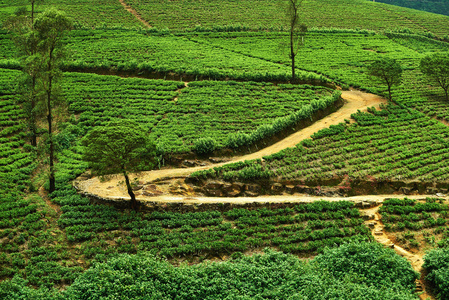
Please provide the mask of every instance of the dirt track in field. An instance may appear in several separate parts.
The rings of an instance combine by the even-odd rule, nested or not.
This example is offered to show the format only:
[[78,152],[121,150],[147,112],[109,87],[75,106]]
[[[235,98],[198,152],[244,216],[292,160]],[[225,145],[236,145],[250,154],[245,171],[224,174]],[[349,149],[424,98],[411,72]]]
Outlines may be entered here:
[[148,22],[143,19],[139,13],[130,6],[127,4],[126,4],[124,0],[119,0],[119,1],[128,12],[129,12],[141,22],[144,26],[148,28],[152,28],[152,27]]
[[[373,219],[365,221],[365,224],[369,226],[370,223],[375,223],[374,227],[371,227],[371,231],[372,235],[376,241],[386,246],[391,248],[399,255],[407,259],[411,264],[414,270],[422,274],[424,273],[423,265],[424,261],[422,253],[414,253],[410,252],[403,248],[393,243],[393,242],[385,232],[384,229],[384,225],[381,219],[381,215],[379,213],[379,209],[381,205],[369,209],[363,210],[365,214],[370,215],[374,215],[374,221]],[[417,283],[417,288],[422,289],[422,294],[419,295],[419,298],[423,300],[430,299],[435,299],[432,295],[427,293],[425,289],[426,288],[423,274]],[[422,196],[407,196],[407,198],[413,199],[423,199],[427,197],[431,197],[435,195]]]
[[[386,100],[376,95],[371,94],[358,91],[342,91],[342,97],[346,103],[337,111],[325,117],[311,125],[289,136],[275,144],[256,152],[246,155],[238,157],[233,157],[228,162],[199,167],[171,169],[156,170],[145,172],[138,174],[131,174],[130,178],[139,181],[146,182],[150,182],[164,178],[183,178],[196,171],[223,165],[230,162],[235,162],[254,159],[258,159],[270,154],[276,153],[286,148],[293,147],[303,140],[309,138],[314,133],[331,125],[336,125],[342,122],[346,119],[350,119],[351,114],[355,113],[359,110],[363,111],[370,107],[379,107],[380,104],[386,103]],[[94,194],[104,198],[128,198],[127,191],[125,187],[121,176],[112,176],[108,181],[102,181],[96,177],[86,180],[78,181],[77,185],[81,190],[90,194]],[[154,197],[143,196],[141,195],[136,199],[155,201]],[[170,202],[170,195],[162,195],[167,197],[165,201]],[[231,199],[236,202],[236,197]]]
[[[365,195],[350,197],[329,197],[302,195],[261,196],[257,197],[210,197],[198,196],[182,181],[186,176],[196,171],[226,164],[227,163],[255,159],[278,152],[286,148],[294,146],[303,140],[309,138],[314,133],[331,125],[337,125],[359,110],[364,111],[370,107],[377,107],[388,102],[379,96],[358,91],[343,91],[342,96],[346,103],[340,109],[309,126],[293,134],[273,145],[254,153],[239,157],[234,157],[225,163],[214,164],[201,167],[155,170],[138,174],[133,174],[129,177],[140,182],[149,182],[158,181],[158,187],[164,194],[157,196],[145,196],[141,194],[137,196],[138,201],[151,205],[162,205],[170,203],[176,203],[190,205],[221,203],[246,204],[257,203],[306,203],[320,200],[333,201],[346,201],[376,203],[381,203],[387,198],[403,197],[405,195]],[[129,200],[123,177],[114,175],[109,180],[103,181],[96,177],[85,180],[74,181],[77,188],[86,193],[115,200]],[[421,253],[414,254],[397,245],[395,245],[385,232],[379,211],[380,204],[373,208],[361,209],[364,214],[373,215],[374,219],[367,220],[365,225],[376,222],[372,229],[372,234],[376,241],[395,250],[395,252],[407,259],[411,264],[414,270],[423,274],[423,257]],[[417,281],[417,288],[423,289],[419,296],[420,299],[436,299],[425,291],[424,276]],[[436,195],[408,195],[409,199],[425,199]],[[171,193],[171,187],[184,188],[181,195]],[[448,201],[449,197],[445,197]]]

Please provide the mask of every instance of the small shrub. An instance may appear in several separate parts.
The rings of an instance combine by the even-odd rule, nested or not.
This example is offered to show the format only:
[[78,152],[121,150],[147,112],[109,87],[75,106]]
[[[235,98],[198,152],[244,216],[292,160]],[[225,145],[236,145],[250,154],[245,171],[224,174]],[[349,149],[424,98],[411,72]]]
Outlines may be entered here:
[[209,154],[216,150],[217,146],[217,142],[212,138],[208,137],[207,138],[203,138],[197,139],[194,143],[194,145],[193,149],[198,155],[202,155]]

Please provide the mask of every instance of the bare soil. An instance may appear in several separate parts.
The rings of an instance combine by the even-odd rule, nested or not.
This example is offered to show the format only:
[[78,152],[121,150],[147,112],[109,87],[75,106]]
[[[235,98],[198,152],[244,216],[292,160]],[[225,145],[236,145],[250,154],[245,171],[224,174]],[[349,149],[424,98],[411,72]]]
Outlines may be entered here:
[[[436,299],[430,293],[426,292],[426,284],[423,275],[425,271],[422,267],[424,262],[423,258],[424,254],[420,252],[416,253],[412,253],[401,247],[395,244],[391,238],[387,234],[384,230],[384,226],[381,219],[381,216],[378,211],[381,205],[374,207],[369,209],[363,210],[365,214],[374,215],[374,220],[368,220],[364,223],[369,226],[370,222],[375,224],[371,232],[375,240],[380,243],[384,245],[393,249],[396,253],[405,258],[410,262],[414,270],[420,273],[421,275],[420,279],[417,280],[417,290],[421,292],[419,296],[421,300],[430,299]],[[409,198],[415,199],[424,198],[424,196],[416,197],[406,196]]]

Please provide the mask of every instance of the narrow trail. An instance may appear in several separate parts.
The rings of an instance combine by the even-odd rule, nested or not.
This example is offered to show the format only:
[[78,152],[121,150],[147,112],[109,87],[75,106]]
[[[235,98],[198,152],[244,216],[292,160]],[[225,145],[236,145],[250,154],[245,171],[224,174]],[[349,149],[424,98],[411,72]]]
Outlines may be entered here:
[[[379,96],[359,91],[342,91],[342,97],[346,103],[337,111],[319,120],[313,124],[301,130],[270,146],[250,154],[238,157],[234,157],[229,161],[221,163],[198,167],[156,170],[135,174],[131,174],[130,178],[143,182],[150,182],[167,178],[183,178],[196,171],[224,165],[231,162],[236,162],[254,159],[258,159],[270,154],[276,153],[282,150],[296,145],[303,140],[310,138],[312,134],[331,125],[336,125],[342,122],[346,119],[350,119],[351,114],[355,113],[359,110],[363,111],[370,107],[377,107],[388,102]],[[86,180],[79,180],[75,183],[78,189],[86,193],[96,195],[102,198],[118,198],[127,199],[128,195],[121,176],[112,176],[109,180],[103,181],[96,177]],[[141,195],[136,198],[142,200],[149,200],[153,201],[155,197],[149,196]],[[169,201],[170,195],[164,195],[169,197],[166,201]],[[231,198],[233,202],[237,198]]]
[[144,25],[148,28],[152,28],[152,27],[148,22],[143,19],[139,13],[130,6],[127,4],[126,4],[124,0],[119,0],[119,1],[125,9],[129,12],[135,17]]
[[[363,210],[366,215],[373,215],[374,219],[365,220],[365,224],[371,229],[371,233],[375,240],[385,246],[392,248],[399,255],[407,259],[411,264],[414,270],[420,273],[421,275],[420,279],[417,280],[417,292],[421,292],[419,298],[423,300],[430,299],[435,299],[432,295],[428,294],[425,289],[424,276],[423,274],[424,270],[422,267],[424,263],[423,255],[418,254],[414,254],[399,246],[393,243],[393,242],[384,231],[384,226],[382,222],[380,212],[379,214],[379,209],[382,205],[379,205],[372,208]],[[421,199],[427,196],[420,195]],[[411,198],[410,195],[406,197]]]

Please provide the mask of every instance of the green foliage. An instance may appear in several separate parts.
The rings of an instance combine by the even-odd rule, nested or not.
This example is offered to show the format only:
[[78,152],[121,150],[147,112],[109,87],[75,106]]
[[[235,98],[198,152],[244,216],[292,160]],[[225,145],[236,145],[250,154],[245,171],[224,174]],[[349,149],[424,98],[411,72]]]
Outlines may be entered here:
[[391,90],[392,85],[399,85],[402,80],[402,68],[400,64],[396,60],[389,58],[383,58],[373,62],[368,68],[368,75],[377,80],[387,85],[389,94],[389,99],[392,100]]
[[[44,0],[40,1],[34,0],[39,5],[35,5],[35,14],[38,14],[48,8],[53,7],[60,10],[64,10],[71,19],[76,20],[75,25],[79,28],[102,28],[106,27],[111,28],[139,28],[143,26],[134,16],[124,9],[120,2],[112,0],[104,0],[98,5],[92,5],[93,3],[88,0],[76,0],[72,1],[66,0],[59,0],[55,1],[51,0]],[[23,9],[28,10],[28,15],[31,8],[30,1],[4,0],[6,1],[0,2],[0,23],[5,20],[7,16],[13,13],[20,8]],[[28,3],[28,6],[22,6]]]
[[334,249],[328,249],[314,260],[318,267],[325,269],[329,272],[337,279],[341,280],[347,277],[352,277],[359,283],[373,286],[380,289],[386,286],[390,286],[411,291],[415,290],[415,280],[419,278],[419,274],[412,269],[410,263],[404,258],[397,255],[392,249],[386,248],[377,243],[363,243],[361,244],[346,244]]
[[439,299],[447,299],[449,296],[449,251],[446,247],[442,249],[438,249],[430,250],[424,257],[424,267],[428,273],[426,279],[434,285],[435,291]]
[[85,148],[83,159],[89,163],[89,167],[98,175],[106,175],[127,172],[134,172],[151,169],[154,165],[155,149],[155,145],[149,140],[147,131],[141,127],[135,122],[127,120],[119,122],[111,122],[104,126],[95,127],[83,138],[82,143]]
[[[103,126],[95,127],[81,140],[84,147],[83,160],[89,163],[92,173],[102,176],[114,174],[118,173],[124,176],[128,193],[131,199],[130,205],[132,209],[137,209],[138,203],[134,194],[129,177],[129,173],[152,169],[155,165],[156,147],[149,138],[146,130],[133,121],[127,120],[122,120],[115,122],[111,122]],[[92,233],[87,233],[83,239],[89,238]]]
[[[153,296],[162,299],[233,299],[237,297],[241,299],[343,299],[415,299],[413,293],[416,274],[407,261],[388,249],[383,249],[381,245],[366,243],[357,244],[351,243],[334,250],[328,250],[309,263],[305,263],[294,256],[282,254],[271,250],[265,250],[265,254],[238,258],[231,261],[220,263],[208,263],[191,266],[175,267],[150,255],[131,256],[126,254],[110,260],[108,263],[98,264],[81,275],[75,283],[62,293],[66,299],[81,299],[87,296],[91,299],[146,299]],[[351,263],[343,266],[346,273],[336,269],[333,262],[340,266],[341,261]],[[364,277],[367,271],[378,270],[370,277]],[[394,267],[390,269],[387,263],[391,263]]]
[[[439,181],[445,181],[449,176],[447,172],[447,161],[449,157],[446,150],[449,143],[449,131],[447,127],[417,111],[393,105],[387,105],[382,111],[372,110],[367,113],[360,112],[353,115],[357,123],[350,125],[340,125],[314,133],[314,140],[304,140],[300,145],[283,150],[277,159],[268,158],[264,165],[264,170],[271,172],[271,178],[287,180],[315,180],[319,178],[334,178],[339,175],[342,179],[347,173],[352,178],[366,180],[369,175],[379,180],[388,179],[401,180],[405,178],[426,181],[434,180]],[[234,172],[249,168],[257,162],[251,162],[251,164],[239,166]],[[215,171],[214,176],[222,176]]]
[[420,66],[421,71],[432,81],[438,84],[445,91],[446,101],[449,101],[448,88],[449,90],[449,51],[444,53],[435,53],[431,55],[425,57],[421,59]]
[[[276,86],[270,83],[244,82],[228,81],[224,82],[206,81],[190,82],[187,87],[181,82],[132,78],[121,78],[114,76],[102,76],[90,74],[66,73],[64,86],[65,96],[70,104],[69,108],[73,113],[80,114],[79,119],[72,125],[77,127],[80,134],[86,134],[92,126],[104,125],[108,122],[122,118],[135,120],[144,126],[152,128],[149,135],[158,145],[162,145],[166,153],[191,151],[196,140],[208,137],[216,140],[216,147],[227,147],[248,146],[264,138],[270,137],[304,119],[310,117],[313,112],[331,106],[341,95],[337,92],[330,96],[331,89],[318,86],[280,84]],[[253,111],[249,116],[248,111]]]
[[[225,0],[209,0],[206,6],[198,2],[185,1],[181,3],[163,2],[155,0],[144,1],[138,0],[127,0],[129,4],[140,13],[145,20],[149,21],[151,25],[160,28],[168,28],[179,31],[189,29],[194,30],[198,24],[207,28],[230,26],[249,28],[253,30],[287,30],[282,18],[278,18],[286,13],[284,7],[276,1],[260,0],[254,6],[254,1],[248,0],[239,1]],[[316,27],[362,29],[381,31],[399,28],[407,28],[412,31],[421,32],[431,31],[435,34],[442,36],[448,34],[444,29],[448,23],[448,18],[444,16],[386,5],[364,0],[313,0],[304,2],[301,10],[302,22],[311,27]],[[412,18],[415,22],[406,22]],[[352,14],[347,14],[349,9]]]
[[[323,251],[324,247],[343,243],[350,239],[369,240],[370,233],[352,206],[331,207],[322,203],[292,210],[284,209],[245,210],[226,215],[217,211],[189,214],[165,213],[151,214],[124,213],[102,205],[92,206],[87,198],[77,195],[69,182],[87,168],[76,140],[96,127],[121,118],[137,120],[147,128],[151,128],[150,138],[161,140],[168,152],[189,151],[195,140],[209,136],[222,146],[228,140],[231,147],[237,148],[290,127],[297,119],[293,114],[309,117],[312,109],[323,108],[321,99],[329,92],[320,88],[244,82],[195,82],[184,88],[184,82],[167,82],[69,73],[63,87],[72,109],[71,126],[56,139],[60,147],[57,184],[59,189],[51,194],[64,213],[57,223],[64,230],[57,235],[45,229],[55,223],[46,205],[23,200],[20,191],[29,188],[35,159],[33,151],[22,151],[25,135],[22,120],[25,112],[17,105],[11,70],[0,70],[0,158],[1,228],[0,272],[3,279],[21,273],[34,285],[70,284],[80,271],[78,261],[101,260],[120,252],[152,251],[170,257],[221,255],[269,246],[304,255]],[[270,156],[265,166],[259,161],[226,166],[223,172],[230,178],[240,177],[251,179],[269,176],[292,179],[313,179],[347,175],[362,179],[369,175],[380,178],[431,180],[440,181],[448,178],[447,160],[448,130],[410,107],[439,118],[448,118],[447,105],[435,97],[436,92],[426,86],[419,71],[419,60],[430,51],[447,51],[447,44],[430,39],[447,34],[447,18],[396,9],[363,0],[314,0],[305,2],[304,16],[308,25],[328,28],[310,30],[299,64],[309,72],[298,70],[302,80],[313,83],[334,81],[376,92],[382,91],[366,79],[365,68],[380,54],[394,58],[404,66],[403,83],[396,91],[399,107],[354,114],[357,124],[334,127],[319,133],[300,146]],[[129,30],[113,26],[141,26],[116,0],[104,0],[101,5],[86,5],[86,0],[50,2],[65,8],[78,22],[75,30],[66,39],[72,49],[73,59],[63,65],[67,69],[159,76],[169,78],[174,73],[194,79],[206,78],[288,82],[288,58],[277,50],[279,41],[287,36],[273,19],[280,15],[274,1],[219,1],[211,0],[206,4],[193,1],[126,1],[154,26],[179,30],[190,28],[193,32],[170,34],[167,29]],[[411,299],[409,294],[398,296],[393,292],[359,285],[358,273],[344,278],[309,276],[303,294],[312,299],[328,298]],[[419,205],[403,201],[390,210],[382,212],[390,218],[403,218],[401,228],[423,226],[440,230],[446,223],[444,207],[433,203]],[[9,33],[0,31],[0,65],[17,69],[21,67],[12,54],[15,50]],[[17,1],[7,0],[0,4],[0,21],[16,10]],[[267,281],[261,297],[276,297],[278,291]],[[69,241],[75,254],[53,247]],[[411,35],[424,29],[429,30],[428,37]],[[372,30],[388,30],[387,35],[375,35]],[[205,170],[211,176],[219,176],[220,170]],[[291,292],[291,286],[285,290],[292,298],[303,298]],[[208,284],[197,289],[213,291]],[[17,288],[26,285],[16,281]]]
[[13,279],[0,282],[0,298],[6,300],[28,299],[31,300],[46,300],[55,299],[55,291],[50,292],[50,291],[44,288],[37,290],[28,286],[27,285],[27,281],[16,275]]
[[439,14],[449,15],[449,2],[446,0],[418,1],[397,0],[379,0],[375,1],[378,2],[405,7],[429,12]]
[[204,155],[213,153],[217,148],[217,143],[213,138],[207,137],[205,138],[201,138],[194,141],[193,150],[194,151],[199,155]]

